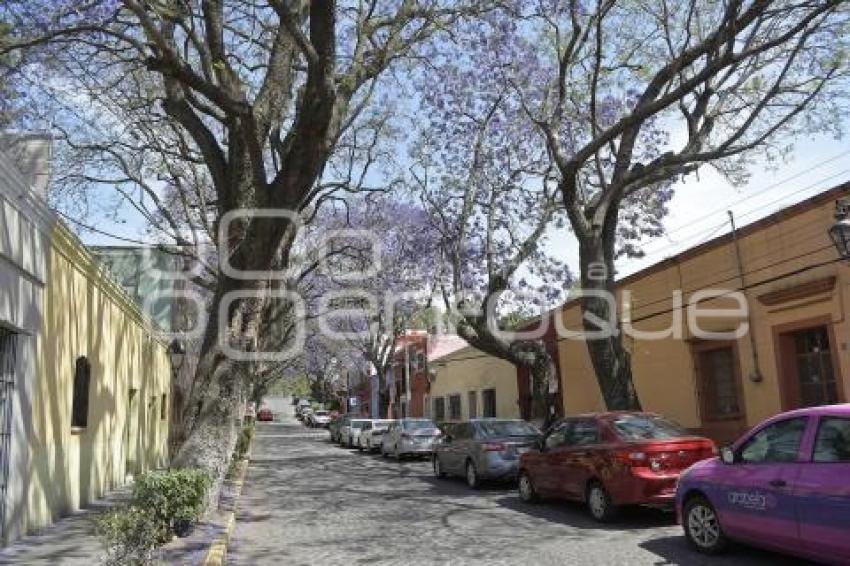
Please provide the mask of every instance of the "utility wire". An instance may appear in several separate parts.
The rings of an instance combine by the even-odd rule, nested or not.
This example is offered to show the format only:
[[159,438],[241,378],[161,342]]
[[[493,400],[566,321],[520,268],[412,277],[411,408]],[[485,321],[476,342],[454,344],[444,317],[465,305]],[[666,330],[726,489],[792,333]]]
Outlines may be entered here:
[[[840,176],[850,174],[850,167],[819,179],[813,183],[789,192],[773,200],[763,204],[749,211],[736,215],[736,218],[746,218],[786,199],[817,188],[819,193],[831,189],[821,189],[820,184]],[[728,222],[724,222],[700,231],[675,242],[670,242],[660,247],[650,250],[647,255],[654,256],[669,249],[679,247],[684,243],[709,233],[713,234],[723,227],[728,226]],[[692,222],[647,241],[647,243],[652,243],[674,232],[698,223],[716,214],[717,210],[705,215],[699,216]],[[754,197],[764,193],[768,190],[765,189],[734,202],[725,207],[724,211],[732,208]],[[810,169],[799,173],[792,178],[808,173]],[[778,183],[767,188],[772,188],[782,183]]]
[[[734,293],[751,289],[807,272],[811,270],[838,262],[845,261],[844,258],[839,257],[793,270],[776,276],[771,277],[733,289],[721,294],[704,299],[692,304],[699,304],[706,301],[729,296]],[[789,261],[817,253],[833,246],[831,244],[794,257],[749,271],[745,275],[758,272]],[[631,319],[632,324],[671,313],[678,308],[688,308],[690,304],[679,307],[673,307],[653,312],[643,316]],[[445,362],[465,361],[495,357],[485,353],[458,358],[454,358]],[[573,339],[565,337],[556,337],[556,342],[560,342]],[[737,275],[728,279],[737,279]],[[440,364],[438,359],[435,363]]]
[[[719,213],[723,213],[730,208],[752,199],[793,180],[808,174],[844,156],[850,155],[850,151],[845,150],[833,156],[815,164],[804,170],[769,185],[755,192],[729,202],[722,206],[686,223],[681,224],[668,230],[663,234],[651,239],[647,243],[664,237],[690,227],[707,219]],[[789,195],[799,191],[792,191]],[[826,178],[830,178],[836,175],[832,175]]]
[[110,233],[102,230],[73,218],[59,210],[53,210],[65,220],[85,229],[98,234],[112,238],[117,240],[146,246],[155,247],[163,245],[159,243],[151,243]]

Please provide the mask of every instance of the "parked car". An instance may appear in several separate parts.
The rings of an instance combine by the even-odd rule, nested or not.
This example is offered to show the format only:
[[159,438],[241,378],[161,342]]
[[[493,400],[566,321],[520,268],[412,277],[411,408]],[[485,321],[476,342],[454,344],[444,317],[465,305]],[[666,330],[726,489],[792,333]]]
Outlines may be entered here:
[[681,473],[695,463],[716,455],[717,451],[712,440],[694,435],[682,427],[655,414],[631,412],[612,412],[579,416],[562,420],[551,427],[537,445],[520,457],[519,494],[524,502],[533,502],[540,496],[570,499],[586,503],[592,517],[601,523],[616,517],[618,507],[628,505],[673,505],[677,481]]
[[257,413],[257,421],[270,422],[274,420],[274,416],[272,411],[267,408],[261,408]]
[[347,425],[350,419],[349,415],[341,414],[331,420],[328,426],[330,437],[330,441],[333,443],[340,443],[340,436],[343,427]]
[[362,427],[367,423],[371,423],[370,419],[360,418],[351,418],[346,426],[341,431],[341,437],[340,444],[341,444],[350,448],[354,448]]
[[441,435],[440,431],[432,420],[425,418],[404,418],[396,421],[390,425],[387,431],[383,436],[383,441],[381,447],[381,455],[386,456],[393,455],[397,460],[405,456],[431,456],[435,440]]
[[444,433],[435,445],[432,462],[435,476],[440,477],[455,475],[465,477],[468,485],[473,489],[478,488],[482,480],[516,480],[520,455],[534,445],[540,436],[540,431],[531,424],[523,420],[487,419],[474,419],[468,422],[452,423],[442,427]]
[[304,407],[301,412],[302,421],[304,425],[310,426],[311,421],[314,410],[310,407]]
[[330,421],[330,415],[329,411],[325,410],[317,410],[311,415],[309,425],[313,427],[327,427]]
[[380,449],[383,442],[383,437],[389,427],[394,421],[389,419],[372,419],[361,428],[358,437],[357,445],[359,449],[371,452]]
[[297,403],[295,411],[295,415],[298,420],[303,420],[305,416],[305,410],[310,409],[311,405],[310,401],[306,399],[300,399]]
[[684,472],[678,486],[676,500],[677,516],[691,545],[701,552],[711,554],[722,552],[730,539],[829,564],[850,564],[850,404],[796,410],[776,416],[758,425],[731,446],[722,449],[720,457],[701,462]]

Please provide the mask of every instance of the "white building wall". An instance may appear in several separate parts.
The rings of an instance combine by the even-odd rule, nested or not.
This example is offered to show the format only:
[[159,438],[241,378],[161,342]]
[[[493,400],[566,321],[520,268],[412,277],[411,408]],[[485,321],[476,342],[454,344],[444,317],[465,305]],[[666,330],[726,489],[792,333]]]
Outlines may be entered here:
[[16,333],[16,368],[12,410],[8,484],[6,496],[6,512],[3,521],[3,543],[22,536],[21,528],[25,523],[26,503],[24,499],[28,482],[27,470],[28,462],[27,439],[31,434],[32,388],[36,373],[37,340],[43,324],[44,285],[47,277],[47,255],[50,233],[54,218],[40,198],[34,195],[24,177],[7,156],[0,152],[0,325]]

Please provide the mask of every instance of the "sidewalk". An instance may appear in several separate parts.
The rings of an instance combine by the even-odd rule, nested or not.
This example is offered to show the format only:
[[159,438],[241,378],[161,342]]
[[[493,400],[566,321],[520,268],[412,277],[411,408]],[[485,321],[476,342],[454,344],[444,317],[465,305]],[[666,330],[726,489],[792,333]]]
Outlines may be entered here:
[[119,488],[102,499],[91,502],[87,508],[60,519],[45,528],[41,534],[27,536],[14,542],[9,546],[0,550],[0,564],[52,565],[57,564],[76,566],[93,566],[99,563],[104,549],[95,534],[95,521],[100,514],[127,501],[130,496],[132,487],[128,485]]

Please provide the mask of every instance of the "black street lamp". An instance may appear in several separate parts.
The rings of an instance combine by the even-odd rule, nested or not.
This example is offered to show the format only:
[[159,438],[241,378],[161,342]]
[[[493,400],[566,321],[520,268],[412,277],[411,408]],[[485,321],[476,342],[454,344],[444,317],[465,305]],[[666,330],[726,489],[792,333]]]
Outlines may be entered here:
[[836,201],[835,210],[835,222],[828,230],[829,235],[841,258],[845,259],[850,259],[850,198],[845,197]]
[[170,344],[167,350],[171,364],[175,379],[176,378],[185,360],[185,345],[179,340],[175,338]]

